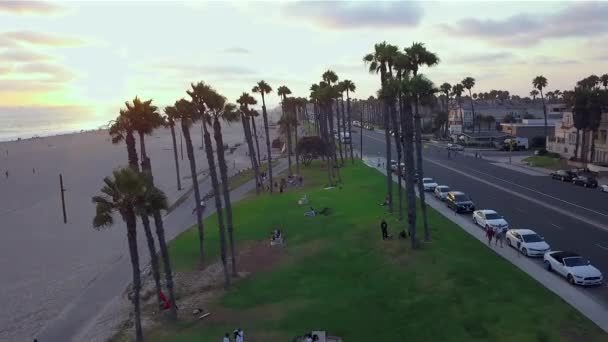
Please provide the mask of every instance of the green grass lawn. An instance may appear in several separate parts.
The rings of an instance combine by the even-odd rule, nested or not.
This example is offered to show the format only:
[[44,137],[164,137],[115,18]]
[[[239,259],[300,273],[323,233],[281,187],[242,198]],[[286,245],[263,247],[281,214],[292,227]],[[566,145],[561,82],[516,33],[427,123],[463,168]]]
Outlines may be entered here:
[[[408,242],[397,240],[381,242],[379,224],[383,217],[389,218],[389,233],[397,235],[397,222],[386,214],[384,207],[378,206],[385,194],[385,177],[358,162],[342,170],[343,189],[322,190],[326,174],[317,163],[302,169],[307,188],[297,192],[251,197],[234,205],[235,233],[239,243],[266,240],[270,230],[279,225],[284,229],[287,241],[285,256],[273,270],[259,273],[238,282],[210,308],[211,312],[223,311],[233,313],[220,322],[193,321],[188,312],[182,312],[182,321],[176,325],[145,332],[149,341],[219,341],[225,332],[241,326],[250,341],[290,341],[293,336],[315,329],[326,330],[349,341],[606,341],[608,337],[596,326],[563,301],[432,209],[428,212],[433,241],[412,252]],[[170,252],[175,271],[196,270],[198,251],[196,229],[190,229],[171,242]],[[218,257],[217,219],[213,215],[205,221],[207,254],[208,258]],[[308,218],[302,215],[308,209],[295,204],[304,192],[308,195],[314,208],[332,207],[332,216]]]
[[[248,168],[240,173],[233,176],[229,178],[229,188],[231,191],[246,183],[254,178],[254,171],[252,168]],[[258,168],[260,173],[266,171],[268,168],[268,161],[262,161],[262,164]],[[276,159],[272,161],[273,169],[280,162]]]
[[531,166],[538,167],[542,167],[552,169],[562,169],[568,166],[566,160],[557,157],[549,156],[531,156],[521,160]]

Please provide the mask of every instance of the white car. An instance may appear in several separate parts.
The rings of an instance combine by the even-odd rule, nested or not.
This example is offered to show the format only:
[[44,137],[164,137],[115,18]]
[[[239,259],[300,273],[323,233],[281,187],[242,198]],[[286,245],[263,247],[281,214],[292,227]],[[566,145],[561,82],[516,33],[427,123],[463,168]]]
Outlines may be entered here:
[[473,212],[473,222],[483,228],[489,226],[493,228],[504,229],[509,227],[508,222],[500,215],[496,211],[492,210],[484,209],[486,210],[478,210]]
[[512,229],[507,231],[506,236],[507,245],[516,249],[526,256],[541,256],[550,251],[550,246],[545,242],[544,238],[533,231],[528,229]]
[[608,193],[608,184],[601,184],[603,185],[599,185],[598,189],[602,192]]
[[448,143],[447,145],[447,149],[449,150],[458,151],[464,151],[464,146],[463,146],[459,144]]
[[545,268],[550,271],[554,270],[557,273],[565,277],[571,284],[586,285],[600,285],[603,281],[603,274],[587,260],[578,254],[562,251],[552,251],[544,254],[543,263]]
[[449,186],[443,185],[439,185],[435,187],[434,194],[435,197],[442,201],[445,201],[446,198],[449,191],[450,193],[451,189]]
[[438,185],[432,178],[423,178],[422,181],[424,191],[434,191],[435,189]]

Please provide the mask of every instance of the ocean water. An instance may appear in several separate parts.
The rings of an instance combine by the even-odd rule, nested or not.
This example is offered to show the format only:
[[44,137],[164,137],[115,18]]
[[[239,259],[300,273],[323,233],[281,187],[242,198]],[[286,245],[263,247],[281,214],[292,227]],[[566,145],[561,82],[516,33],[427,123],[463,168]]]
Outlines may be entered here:
[[62,108],[52,108],[42,107],[38,108],[0,107],[0,141],[10,141],[19,139],[26,139],[38,136],[49,136],[53,135],[77,132],[84,130],[96,129],[108,123],[109,118],[101,118],[88,114],[82,109],[70,107]]

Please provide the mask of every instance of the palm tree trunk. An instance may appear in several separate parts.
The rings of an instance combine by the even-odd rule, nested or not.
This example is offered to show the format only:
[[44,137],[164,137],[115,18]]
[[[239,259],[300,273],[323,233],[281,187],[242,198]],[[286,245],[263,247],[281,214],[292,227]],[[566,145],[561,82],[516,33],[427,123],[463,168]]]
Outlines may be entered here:
[[339,100],[336,100],[336,113],[337,121],[338,143],[338,147],[340,158],[340,166],[344,166],[344,161],[342,145],[342,134],[344,133],[341,126],[340,104]]
[[126,135],[125,140],[127,151],[129,167],[136,172],[139,172],[138,155],[137,155],[135,139],[132,131],[127,131]]
[[329,125],[329,131],[328,133],[331,144],[330,147],[331,151],[331,155],[336,166],[336,167],[331,169],[333,174],[335,172],[338,179],[338,182],[342,182],[340,173],[339,164],[337,159],[337,155],[335,139],[333,132],[334,131],[333,120],[333,113],[331,101],[327,107],[327,113]]
[[333,185],[333,176],[332,178],[333,162],[332,164],[333,157],[331,152],[331,148],[330,141],[328,135],[328,131],[326,115],[323,110],[319,109],[319,131],[322,139],[324,143],[325,149],[324,154],[327,161],[327,166],[329,186]]
[[174,121],[171,120],[170,125],[172,140],[174,156],[175,164],[177,179],[177,184],[178,190],[182,191],[181,183],[180,170],[179,166],[177,148],[175,132],[175,125]]
[[136,226],[136,217],[133,208],[129,208],[129,209],[125,216],[125,220],[127,224],[127,234],[133,277],[133,288],[132,286],[133,294],[132,300],[134,307],[134,318],[136,342],[143,342],[143,333],[141,323],[140,294],[141,284],[138,249],[137,245]]
[[580,138],[579,140],[580,129],[577,129],[576,132],[576,140],[575,144],[574,157],[575,159],[578,158],[579,142]]
[[582,140],[581,147],[581,161],[584,163],[586,163],[587,159],[587,129],[585,128],[583,128]]
[[408,99],[404,97],[404,104],[402,120],[401,124],[404,136],[405,163],[406,165],[406,190],[408,210],[408,218],[409,230],[411,241],[411,248],[413,249],[417,247],[416,236],[416,199],[414,187],[414,180],[415,172],[413,152],[413,142],[414,136],[413,121],[411,103]]
[[[474,105],[471,93],[471,89],[468,89],[470,97],[471,108],[472,110],[473,128],[473,132],[474,132],[476,120],[475,110],[474,109]],[[464,121],[463,124],[464,126]]]
[[294,131],[295,135],[295,150],[296,170],[296,174],[298,175],[300,174],[299,163],[299,155],[297,147],[298,143],[298,123],[297,108],[296,111],[296,117],[294,123],[295,127]]
[[389,199],[388,208],[389,213],[392,213],[393,211],[392,181],[391,158],[391,147],[390,136],[389,129],[390,131],[389,116],[390,104],[389,99],[385,99],[384,110],[384,128],[385,132],[386,154],[386,163],[387,195]]
[[547,116],[546,106],[542,89],[542,87],[541,86],[540,91],[541,99],[543,104],[544,120],[544,132],[545,142],[548,135]]
[[592,163],[594,162],[595,156],[595,140],[594,136],[596,131],[594,130],[590,130],[591,140],[591,145],[589,162]]
[[[251,118],[251,121],[253,129],[253,133],[255,137],[255,144],[257,156],[257,160],[260,161],[260,154],[259,141],[257,133],[257,130],[255,122],[255,118],[253,115]],[[251,137],[251,130],[247,130],[249,131],[250,139]]]
[[419,101],[418,96],[416,96],[415,105],[415,118],[414,122],[415,126],[416,153],[418,178],[418,187],[421,206],[423,218],[424,230],[424,237],[425,241],[430,241],[430,232],[428,226],[426,209],[425,194],[424,188],[422,180],[424,176],[423,168],[422,147],[422,143],[421,134],[422,136],[421,118],[419,112]]
[[268,165],[268,171],[270,186],[269,185],[270,191],[271,194],[273,191],[273,183],[272,168],[272,164],[271,147],[269,130],[267,113],[265,103],[265,99],[263,91],[262,94],[262,100],[263,104],[262,108],[264,125],[266,135],[266,139],[268,158],[267,157]]
[[249,120],[246,115],[242,114],[241,117],[245,138],[248,146],[250,158],[252,165],[252,169],[254,170],[256,182],[256,195],[260,195],[260,185],[262,185],[262,182],[260,178],[259,172],[258,163],[256,159],[256,155],[254,146],[252,140],[251,132],[249,128]]
[[[226,209],[226,221],[227,225],[231,258],[232,274],[234,277],[238,276],[236,262],[234,240],[234,233],[232,209],[228,177],[228,172],[223,148],[218,148],[217,152],[223,191],[224,201]],[[213,121],[214,135],[216,146],[223,146],[223,140],[220,123],[217,117]],[[220,229],[220,240],[224,240],[223,247],[225,250],[225,232]]]
[[[355,165],[354,164],[353,148],[352,141],[352,134],[351,136],[352,130],[352,122],[351,109],[351,105],[349,96],[349,92],[347,89],[347,101],[348,125],[348,129],[350,141],[349,146],[350,144],[350,150],[351,164]],[[361,122],[363,121],[361,118]]]
[[200,267],[202,268],[204,264],[204,228],[202,218],[201,198],[196,168],[196,163],[189,127],[185,119],[181,119],[181,123],[183,135],[186,142],[186,148],[189,161],[192,180],[194,192],[196,213],[197,217],[197,227],[199,239]]
[[[207,124],[205,118],[203,118],[203,125],[206,156],[207,158],[214,196],[218,221],[218,225],[220,241],[220,255],[223,266],[224,276],[225,280],[224,285],[225,289],[230,287],[230,277],[227,264],[225,230],[219,182],[218,181],[217,173],[210,135],[207,128]],[[218,154],[218,158],[223,149],[223,145],[217,145],[217,135],[221,135],[214,126],[214,132],[216,136],[216,149]],[[228,182],[223,186],[228,187]],[[220,174],[222,168],[220,165]]]
[[391,104],[391,112],[392,126],[395,133],[394,139],[395,141],[397,153],[397,165],[398,187],[398,203],[399,217],[399,221],[403,221],[403,194],[402,181],[401,158],[402,154],[400,141],[401,137],[401,133],[398,125],[395,106]]

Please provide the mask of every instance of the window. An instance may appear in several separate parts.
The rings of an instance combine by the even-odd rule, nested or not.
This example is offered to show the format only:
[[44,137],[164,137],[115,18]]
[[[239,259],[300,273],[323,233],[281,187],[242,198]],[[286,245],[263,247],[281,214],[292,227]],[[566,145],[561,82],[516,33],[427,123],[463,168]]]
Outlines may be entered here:
[[525,234],[527,235],[522,235],[523,240],[527,243],[531,243],[540,242],[544,240],[539,236],[536,234]]
[[496,213],[487,213],[489,214],[485,214],[485,218],[488,220],[496,220],[501,218],[501,216]]

